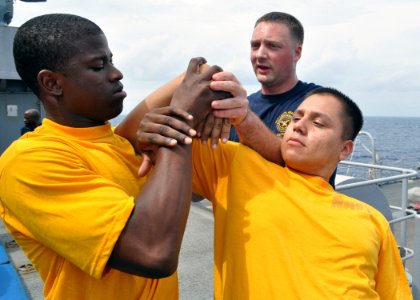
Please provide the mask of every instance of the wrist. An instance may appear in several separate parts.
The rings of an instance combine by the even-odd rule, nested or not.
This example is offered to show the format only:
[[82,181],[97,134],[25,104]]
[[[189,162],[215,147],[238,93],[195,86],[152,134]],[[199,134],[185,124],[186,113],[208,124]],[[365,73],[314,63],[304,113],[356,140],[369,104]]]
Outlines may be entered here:
[[253,115],[251,111],[250,111],[248,107],[246,113],[242,118],[238,118],[234,120],[233,119],[232,125],[238,129],[239,128],[247,128],[249,125],[250,123],[252,126],[253,122]]

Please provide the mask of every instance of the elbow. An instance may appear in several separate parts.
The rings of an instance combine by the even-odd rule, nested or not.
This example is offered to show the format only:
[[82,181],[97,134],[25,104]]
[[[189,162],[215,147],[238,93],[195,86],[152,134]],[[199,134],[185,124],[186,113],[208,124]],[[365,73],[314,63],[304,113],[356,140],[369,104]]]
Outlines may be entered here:
[[178,253],[174,253],[174,251],[159,251],[158,255],[157,253],[153,254],[145,255],[138,264],[139,269],[143,274],[142,276],[150,278],[162,278],[171,276],[172,274],[176,272],[178,265]]
[[156,251],[148,249],[150,251],[135,251],[136,255],[130,255],[122,257],[119,255],[114,253],[109,260],[109,266],[124,272],[138,276],[149,278],[163,278],[168,277],[175,273],[177,269],[179,252],[172,250],[160,250]]

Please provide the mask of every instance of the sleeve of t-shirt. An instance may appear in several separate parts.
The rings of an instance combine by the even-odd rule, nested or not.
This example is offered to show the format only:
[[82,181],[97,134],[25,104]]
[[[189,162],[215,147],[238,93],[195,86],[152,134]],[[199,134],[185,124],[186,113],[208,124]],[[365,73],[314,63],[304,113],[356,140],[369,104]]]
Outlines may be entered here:
[[412,299],[412,296],[403,264],[394,237],[389,226],[384,235],[378,261],[378,270],[376,278],[376,289],[381,299],[390,300],[395,300]]
[[71,151],[66,151],[62,149],[43,150],[43,151],[23,153],[15,157],[12,162],[2,170],[9,173],[2,179],[2,194],[13,201],[7,201],[8,209],[14,217],[12,225],[18,231],[52,250],[92,276],[100,278],[110,256],[114,246],[134,207],[134,199],[119,185],[93,172],[85,166],[83,160]]

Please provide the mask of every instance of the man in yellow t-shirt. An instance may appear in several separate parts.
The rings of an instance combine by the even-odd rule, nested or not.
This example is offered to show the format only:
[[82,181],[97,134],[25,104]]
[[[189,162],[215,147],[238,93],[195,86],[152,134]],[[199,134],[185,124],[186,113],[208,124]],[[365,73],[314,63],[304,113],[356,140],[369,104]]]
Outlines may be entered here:
[[[114,65],[105,35],[97,25],[82,17],[66,14],[50,14],[33,18],[22,25],[16,32],[13,51],[17,71],[23,80],[42,101],[46,114],[41,126],[12,143],[0,158],[0,215],[7,228],[38,271],[44,283],[45,299],[178,299],[178,291],[176,269],[191,198],[191,145],[179,144],[172,148],[158,149],[155,168],[147,178],[138,179],[137,172],[143,158],[136,154],[132,145],[124,138],[114,133],[108,121],[121,113],[126,94],[121,83],[123,75]],[[209,88],[210,76],[221,69],[213,65],[200,73],[200,66],[206,62],[202,57],[191,60],[183,82],[175,92],[171,104],[182,108],[189,113],[181,112],[192,127],[210,111],[210,99],[223,98],[227,93],[215,93]]]
[[[272,150],[270,155],[278,154],[277,164],[268,161],[246,146],[231,142],[213,149],[210,145],[203,146],[197,141],[193,141],[193,190],[212,201],[215,221],[214,235],[215,245],[214,261],[215,299],[413,299],[399,253],[388,223],[382,214],[363,202],[338,193],[327,183],[338,162],[344,159],[352,152],[354,140],[363,124],[362,114],[355,103],[339,91],[329,88],[319,88],[309,93],[296,111],[282,141],[267,141],[267,146],[280,145],[281,154],[278,149]],[[234,123],[240,135],[252,135],[258,122],[253,113],[247,111],[246,116],[236,116]],[[163,132],[159,126],[152,127],[143,123],[144,135],[139,135],[140,142],[154,132]],[[218,72],[213,77],[226,76]],[[149,114],[161,114],[161,110]]]

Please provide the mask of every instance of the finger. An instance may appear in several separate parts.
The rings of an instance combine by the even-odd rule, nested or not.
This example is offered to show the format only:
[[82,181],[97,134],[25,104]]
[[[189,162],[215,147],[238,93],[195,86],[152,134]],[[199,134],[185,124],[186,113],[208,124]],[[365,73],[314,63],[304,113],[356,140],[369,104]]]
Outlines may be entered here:
[[202,132],[205,124],[205,119],[201,121],[200,121],[198,125],[196,126],[196,130],[197,134],[196,135],[197,137],[201,137],[202,136]]
[[[165,132],[169,132],[173,134],[174,132],[175,131],[192,137],[196,135],[196,131],[190,126],[186,123],[178,119],[171,116],[164,116],[164,118],[159,123],[165,127],[160,128],[160,132],[163,134]],[[166,137],[175,137],[172,135],[168,136]]]
[[223,118],[223,122],[221,135],[221,139],[222,143],[226,143],[229,139],[231,128],[231,123],[229,119]]
[[207,143],[207,141],[210,137],[214,126],[214,122],[215,118],[210,112],[205,119],[204,126],[201,132],[201,136],[200,139],[203,144],[206,143]]
[[[166,146],[170,147],[175,145],[179,142],[176,138],[169,138],[156,133],[140,132],[142,133],[137,133],[137,135],[138,147],[141,152],[147,151],[152,146],[150,145],[162,146]],[[183,142],[183,140],[179,141]]]
[[180,108],[173,106],[169,106],[169,112],[165,115],[175,116],[184,120],[189,121],[193,119],[193,116],[186,111]]
[[164,116],[174,118],[174,120],[180,119],[182,120],[189,121],[193,119],[193,116],[186,111],[178,107],[174,106],[166,106],[164,107],[156,108],[151,111],[147,113],[143,119],[148,120],[149,119],[155,121],[153,122],[157,122],[162,119],[158,118]]
[[238,85],[238,83],[231,81],[212,81],[210,85],[210,88],[215,91],[223,91],[233,93],[231,94],[236,95],[238,90],[240,89],[240,85]]
[[157,127],[159,131],[158,136],[166,139],[170,139],[171,143],[173,139],[174,140],[178,142],[186,144],[190,144],[193,140],[188,136],[183,133],[168,126],[161,125]]
[[239,81],[235,76],[233,73],[227,71],[223,71],[221,72],[215,73],[212,78],[215,81],[232,81],[238,83],[239,83]]
[[138,176],[140,177],[144,177],[149,171],[152,168],[153,164],[153,163],[149,156],[145,153],[143,153],[143,159],[138,171]]
[[[234,97],[245,97],[247,96],[247,92],[245,88],[240,84],[240,82],[235,79],[236,80],[214,80],[210,83],[210,87],[212,90],[219,91],[223,91],[231,93]],[[217,76],[215,75],[214,74],[213,79]]]
[[232,98],[233,96],[230,92],[222,91],[213,91],[213,95],[212,99],[217,100],[222,100]]
[[218,143],[219,138],[221,138],[221,136],[223,125],[223,119],[219,118],[214,118],[214,123],[213,128],[211,134],[211,144],[213,148],[216,148]]
[[224,110],[235,109],[243,107],[248,107],[248,101],[246,97],[242,98],[243,97],[232,97],[234,98],[230,98],[221,100],[216,100],[212,101],[211,106],[214,110]]
[[207,61],[202,57],[195,57],[197,58],[192,58],[189,63],[186,74],[186,76],[190,76],[188,75],[198,73],[200,72],[200,66],[206,63]]
[[[173,138],[174,136],[174,131],[175,131],[191,136],[195,136],[196,131],[183,121],[171,116],[152,114],[148,114],[147,117],[143,118],[140,123],[138,130],[138,133],[144,132],[153,133],[157,133]],[[172,133],[172,135],[165,135],[166,132]]]
[[249,103],[247,97],[234,97],[234,98],[217,101],[213,101],[211,105],[214,110],[213,113],[216,117],[230,119],[232,125],[236,125],[240,124],[245,118],[248,112],[249,108]]
[[169,146],[173,146],[179,143],[187,144],[191,144],[192,140],[191,137],[190,137],[179,131],[175,130],[170,127],[161,125],[159,129],[160,129],[159,133],[155,133],[153,137],[148,137],[151,138],[155,138],[157,143],[158,140],[167,143],[164,145]]
[[236,108],[234,109],[222,109],[214,110],[213,113],[215,117],[220,118],[224,118],[232,120],[235,120],[240,117],[244,114],[246,114],[246,110],[244,110],[241,108]]
[[213,75],[222,71],[222,69],[221,67],[216,65],[212,65],[207,68],[204,69],[201,74],[203,75],[204,80],[206,80],[208,81],[212,80]]

